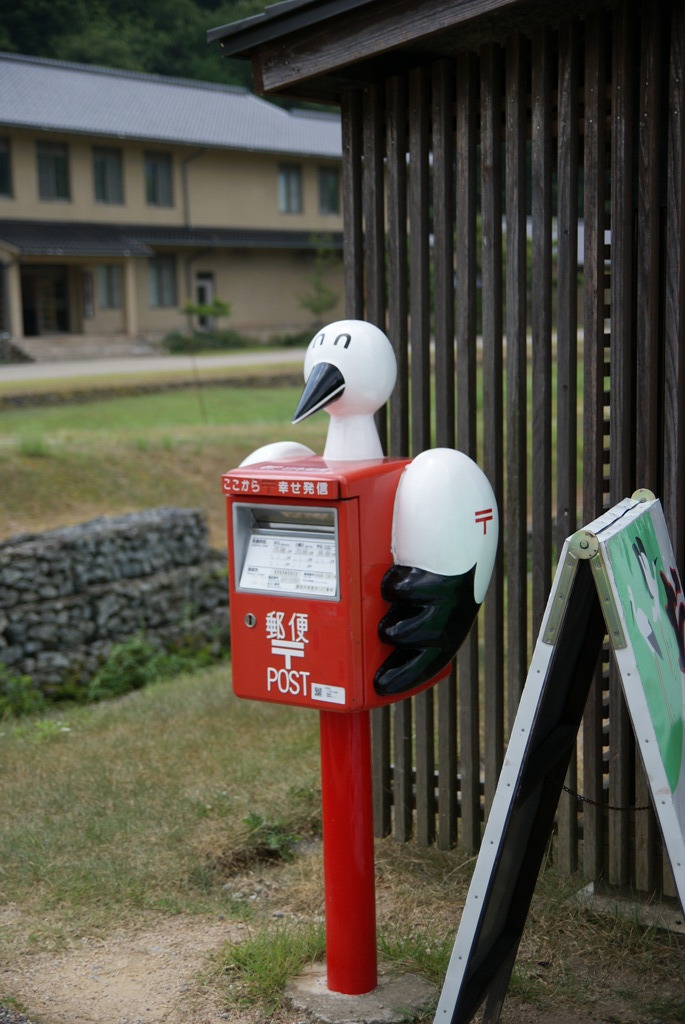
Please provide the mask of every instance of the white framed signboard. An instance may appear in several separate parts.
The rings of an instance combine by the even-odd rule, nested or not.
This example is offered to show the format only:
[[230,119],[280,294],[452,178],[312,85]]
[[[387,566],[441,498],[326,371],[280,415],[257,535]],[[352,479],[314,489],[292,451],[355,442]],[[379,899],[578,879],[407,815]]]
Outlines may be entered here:
[[650,492],[638,492],[565,541],[515,721],[436,1014],[434,1024],[467,1024],[484,1001],[483,1024],[494,1024],[499,1016],[577,734],[604,636],[608,633],[681,904],[685,907],[685,600],[661,506]]

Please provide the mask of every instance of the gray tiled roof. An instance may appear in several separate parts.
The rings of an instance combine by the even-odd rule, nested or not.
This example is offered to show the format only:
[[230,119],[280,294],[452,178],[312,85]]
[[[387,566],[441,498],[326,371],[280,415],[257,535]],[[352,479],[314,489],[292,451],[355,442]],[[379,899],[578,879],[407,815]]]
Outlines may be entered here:
[[[153,256],[157,249],[167,247],[298,249],[312,250],[315,245],[310,231],[262,230],[227,228],[195,228],[134,225],[116,225],[97,223],[78,223],[24,220],[0,220],[0,243],[4,242],[14,247],[23,255],[95,256],[100,257]],[[342,234],[334,233],[331,238],[332,247],[340,249],[342,245]]]
[[24,255],[118,256],[153,256],[155,251],[136,238],[129,237],[125,230],[116,225],[97,225],[80,223],[35,221],[31,220],[0,220],[0,242],[8,243]]
[[340,120],[336,115],[288,111],[239,88],[35,58],[0,52],[0,126],[13,126],[50,131],[234,149],[337,158],[341,156]]
[[324,21],[334,13],[348,13],[353,9],[369,2],[369,0],[282,0],[268,6],[263,12],[208,31],[207,36],[209,42],[220,40],[226,54],[243,52],[256,42],[272,41],[285,31],[289,32]]

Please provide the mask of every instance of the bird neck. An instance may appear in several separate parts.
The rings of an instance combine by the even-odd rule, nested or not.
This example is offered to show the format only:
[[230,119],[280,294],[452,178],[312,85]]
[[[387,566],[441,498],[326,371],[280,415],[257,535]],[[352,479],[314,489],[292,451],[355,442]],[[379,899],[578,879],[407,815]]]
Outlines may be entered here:
[[362,414],[343,416],[331,415],[323,457],[332,460],[362,460],[383,458],[384,454],[374,420],[373,414]]

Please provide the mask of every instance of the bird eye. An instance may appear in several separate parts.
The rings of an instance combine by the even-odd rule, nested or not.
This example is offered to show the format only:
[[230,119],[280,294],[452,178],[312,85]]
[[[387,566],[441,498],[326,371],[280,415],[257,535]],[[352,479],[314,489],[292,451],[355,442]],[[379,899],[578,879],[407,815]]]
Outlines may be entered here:
[[334,345],[337,345],[341,339],[346,339],[343,346],[346,350],[349,346],[351,341],[351,335],[348,333],[341,333],[335,338]]

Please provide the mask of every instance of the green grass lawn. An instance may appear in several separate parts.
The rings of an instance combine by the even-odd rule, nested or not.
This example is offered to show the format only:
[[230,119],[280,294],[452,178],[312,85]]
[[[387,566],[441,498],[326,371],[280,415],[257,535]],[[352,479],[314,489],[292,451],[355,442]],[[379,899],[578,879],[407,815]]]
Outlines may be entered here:
[[[264,848],[288,853],[292,835],[309,840],[319,832],[318,716],[300,710],[238,700],[231,695],[228,666],[220,666],[90,707],[63,708],[51,715],[0,724],[0,789],[3,807],[0,834],[0,958],[8,970],[17,970],[27,957],[72,950],[122,929],[152,928],[170,915],[189,915],[206,921],[222,918],[247,923],[244,943],[217,949],[206,972],[230,1008],[237,998],[265,1008],[262,1021],[279,1002],[278,984],[293,966],[292,955],[320,955],[323,888],[321,847],[294,850],[294,859],[264,858]],[[564,1023],[596,1006],[597,1019],[633,1024],[657,1018],[664,1024],[682,1024],[685,945],[675,936],[639,927],[634,921],[596,916],[574,897],[582,882],[546,871],[538,884],[510,987],[522,1019],[540,1022],[565,1006]],[[388,840],[377,843],[376,860],[379,954],[381,963],[425,974],[439,984],[444,975],[474,860],[462,851],[443,852]],[[0,981],[0,1005],[13,997]],[[293,1019],[286,1014],[272,1018],[280,1024]]]
[[203,508],[207,516],[213,545],[224,547],[224,513],[220,477],[256,448],[270,441],[294,438],[322,452],[328,419],[325,413],[293,428],[291,419],[300,394],[299,388],[207,387],[199,391],[191,389],[78,404],[0,412],[0,540],[16,534],[79,522],[104,514],[117,514],[162,505]]
[[268,822],[288,833],[308,834],[318,815],[318,717],[272,706],[238,701],[231,694],[228,664],[195,675],[155,685],[127,698],[85,707],[63,709],[47,717],[0,722],[0,753],[3,824],[0,833],[0,902],[20,906],[27,928],[0,928],[0,948],[8,957],[36,944],[36,926],[42,937],[38,944],[50,949],[81,934],[93,934],[143,913],[231,913],[231,899],[221,885],[230,873],[231,854],[248,847],[256,823]]
[[[210,366],[189,356],[174,356],[175,364],[158,367],[153,370],[141,370],[134,360],[130,362],[128,372],[100,373],[59,377],[32,377],[22,380],[13,380],[0,376],[0,396],[53,393],[56,389],[73,395],[100,389],[119,389],[123,392],[149,382],[156,384],[200,381],[208,383],[212,380],[230,380],[230,384],[236,379],[253,377],[258,374],[267,372],[271,375],[300,373],[301,365],[297,358],[279,359],[279,351],[266,349],[272,356],[266,370],[264,364],[251,363],[227,366]],[[303,361],[303,350],[299,357]]]
[[[256,951],[276,949],[269,939],[273,910],[307,926],[316,926],[322,914],[322,869],[320,849],[266,866],[260,859],[263,848],[285,851],[293,834],[311,838],[319,816],[318,717],[299,710],[238,701],[231,695],[228,664],[92,706],[61,708],[45,716],[0,723],[0,959],[10,967],[32,954],[69,948],[82,939],[180,914],[249,920]],[[225,528],[220,476],[262,443],[293,437],[321,453],[329,417],[320,414],[295,428],[289,423],[299,396],[299,388],[265,389],[215,387],[71,405],[0,412],[0,537],[166,504],[204,508],[215,546],[224,545]],[[510,988],[523,1007],[598,1006],[597,1019],[634,1023],[657,1017],[666,1024],[683,1024],[685,945],[680,939],[621,920],[597,918],[574,898],[583,879],[564,880],[547,870],[538,885]],[[388,840],[376,844],[380,956],[410,970],[425,970],[435,978],[443,976],[474,860],[459,850],[447,853]],[[233,878],[265,872],[265,897],[253,903],[237,897]],[[214,983],[231,998],[227,979],[236,982],[234,948],[218,955]],[[2,909],[11,909],[10,924],[3,924]],[[13,995],[0,989],[0,1004]]]
[[0,432],[3,438],[20,438],[28,435],[41,436],[63,443],[75,435],[108,433],[123,436],[148,436],[163,432],[199,429],[206,427],[249,425],[253,427],[287,424],[292,417],[300,392],[297,388],[222,387],[221,385],[165,391],[146,395],[105,399],[84,403],[4,411]]

